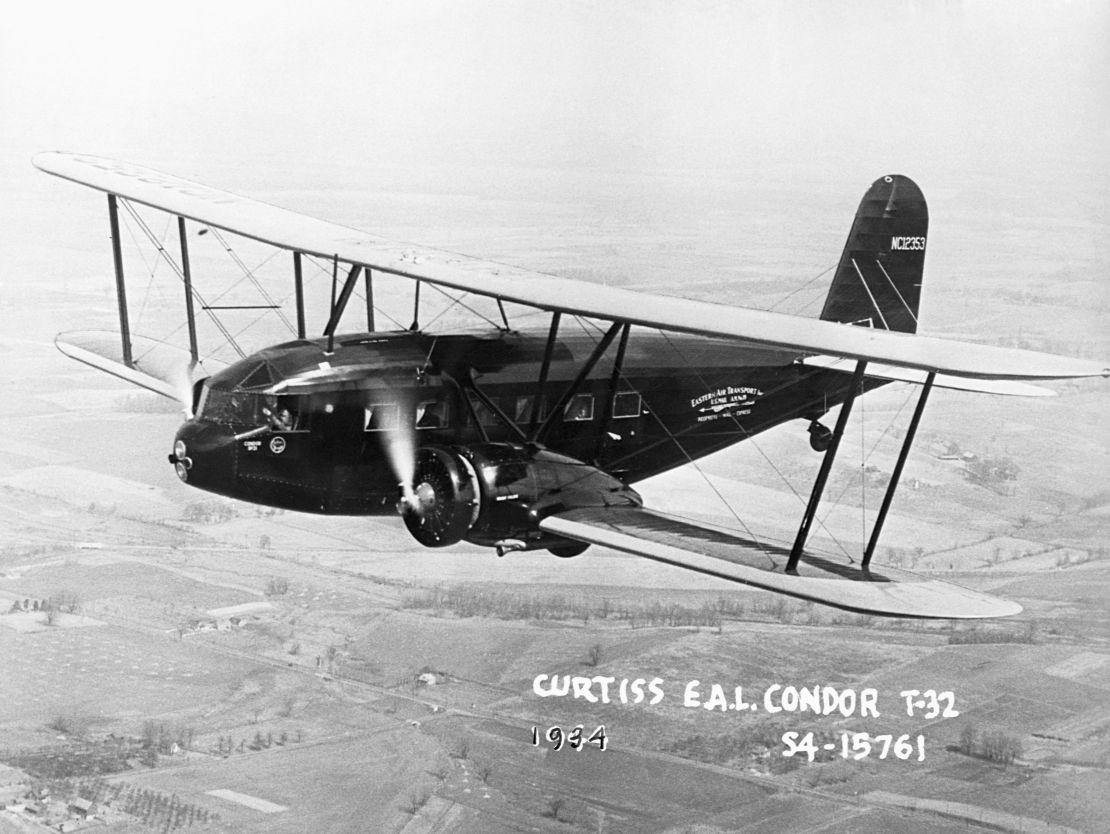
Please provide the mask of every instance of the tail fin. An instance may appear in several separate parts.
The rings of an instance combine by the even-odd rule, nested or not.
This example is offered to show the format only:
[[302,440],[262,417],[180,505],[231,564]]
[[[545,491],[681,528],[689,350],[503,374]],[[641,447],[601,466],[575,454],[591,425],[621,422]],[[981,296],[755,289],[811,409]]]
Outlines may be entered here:
[[900,175],[889,175],[874,182],[861,201],[821,315],[820,319],[911,333],[916,331],[928,225],[928,212],[923,193],[911,179]]

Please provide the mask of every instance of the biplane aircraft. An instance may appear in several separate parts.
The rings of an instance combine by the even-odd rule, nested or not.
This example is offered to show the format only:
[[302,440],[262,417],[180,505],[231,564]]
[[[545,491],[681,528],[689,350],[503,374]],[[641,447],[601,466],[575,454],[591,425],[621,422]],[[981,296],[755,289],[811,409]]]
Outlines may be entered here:
[[[1022,610],[1015,603],[872,562],[879,536],[932,387],[1015,395],[1049,394],[1026,380],[1110,376],[1104,363],[916,335],[928,225],[927,205],[916,183],[901,175],[882,176],[868,189],[858,209],[819,320],[604,286],[436,250],[400,244],[135,165],[87,155],[51,152],[34,157],[38,169],[107,193],[121,334],[64,334],[56,341],[63,354],[182,402],[188,418],[175,435],[169,460],[181,480],[201,489],[250,502],[316,514],[399,515],[417,542],[433,548],[465,541],[506,551],[541,549],[569,558],[596,544],[736,582],[855,611],[894,616],[971,618],[1009,615]],[[754,537],[647,509],[632,484],[739,442],[786,421],[804,421],[813,448],[824,454],[792,546],[768,544]],[[240,235],[290,252],[296,299],[296,339],[258,351],[217,369],[200,361],[188,251],[187,222]],[[920,385],[919,397],[869,541],[859,557],[816,553],[806,542],[853,403],[859,395],[894,380]],[[189,347],[175,361],[156,343],[130,333],[118,218],[119,204],[141,204],[177,217]],[[503,320],[496,326],[437,334],[419,325],[419,292],[422,285],[495,299]],[[386,331],[375,328],[372,278],[382,273],[413,281],[414,321],[408,329]],[[303,258],[325,259],[332,265],[330,312],[319,337],[307,336],[302,275]],[[340,332],[341,319],[359,283],[365,282],[367,325],[361,332]],[[504,312],[507,301],[550,313],[539,327],[513,328]],[[592,335],[559,327],[570,315],[606,323]],[[840,411],[831,431],[819,421],[837,405]]]

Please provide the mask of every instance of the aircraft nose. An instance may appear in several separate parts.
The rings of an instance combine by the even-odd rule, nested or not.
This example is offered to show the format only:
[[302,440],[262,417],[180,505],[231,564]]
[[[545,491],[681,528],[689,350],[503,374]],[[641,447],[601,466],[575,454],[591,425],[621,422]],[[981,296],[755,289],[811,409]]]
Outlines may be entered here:
[[231,488],[234,475],[233,435],[218,425],[189,421],[182,425],[176,433],[172,449],[168,459],[179,479],[187,484],[211,491],[224,492]]
[[169,456],[169,461],[174,467],[179,479],[184,482],[188,482],[188,472],[193,468],[193,462],[192,458],[188,456],[188,444],[178,436],[174,443],[173,451]]

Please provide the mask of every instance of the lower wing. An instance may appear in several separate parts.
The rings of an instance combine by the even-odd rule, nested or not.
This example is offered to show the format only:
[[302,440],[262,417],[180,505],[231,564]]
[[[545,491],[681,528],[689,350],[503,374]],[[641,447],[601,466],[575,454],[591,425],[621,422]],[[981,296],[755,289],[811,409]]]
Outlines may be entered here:
[[55,345],[64,355],[136,385],[180,402],[188,414],[192,400],[192,386],[194,381],[223,367],[222,363],[214,363],[210,360],[196,364],[192,363],[189,352],[173,345],[155,339],[132,335],[131,341],[134,358],[129,366],[123,359],[119,334],[102,331],[79,331],[59,334],[55,339]]
[[621,506],[572,509],[544,518],[539,527],[558,536],[607,547],[728,580],[844,609],[869,614],[923,618],[986,618],[1008,616],[1021,612],[1022,606],[946,582],[928,579],[912,573],[884,566],[872,566],[867,572],[847,557],[804,555],[795,575],[784,572],[789,549],[755,542],[725,530],[689,522],[647,509]]

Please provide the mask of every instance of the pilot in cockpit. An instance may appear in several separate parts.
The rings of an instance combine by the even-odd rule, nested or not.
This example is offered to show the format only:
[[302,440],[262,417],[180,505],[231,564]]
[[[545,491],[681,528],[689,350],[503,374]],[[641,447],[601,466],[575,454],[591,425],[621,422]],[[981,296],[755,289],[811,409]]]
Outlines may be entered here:
[[288,408],[279,406],[277,397],[273,395],[267,395],[265,405],[262,410],[263,414],[266,418],[271,429],[275,431],[289,431],[293,429],[294,422],[292,414]]

